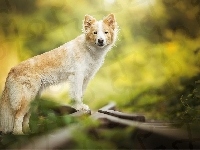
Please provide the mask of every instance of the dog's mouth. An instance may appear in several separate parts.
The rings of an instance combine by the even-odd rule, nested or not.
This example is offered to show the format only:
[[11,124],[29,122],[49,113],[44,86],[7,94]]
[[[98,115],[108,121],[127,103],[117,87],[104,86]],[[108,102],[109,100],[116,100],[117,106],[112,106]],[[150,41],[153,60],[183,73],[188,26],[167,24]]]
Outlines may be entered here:
[[105,45],[102,43],[98,43],[96,44],[100,47],[103,47]]

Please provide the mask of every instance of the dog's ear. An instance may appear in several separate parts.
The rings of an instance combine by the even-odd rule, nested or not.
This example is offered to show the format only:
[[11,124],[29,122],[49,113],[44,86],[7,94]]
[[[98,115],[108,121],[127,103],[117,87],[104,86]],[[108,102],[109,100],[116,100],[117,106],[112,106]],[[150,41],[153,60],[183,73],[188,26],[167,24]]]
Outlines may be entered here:
[[114,14],[110,13],[112,14],[110,14],[103,19],[103,22],[109,26],[114,30],[116,26],[116,23]]
[[87,33],[87,31],[96,20],[95,18],[89,15],[85,15],[85,18],[83,24],[85,30]]

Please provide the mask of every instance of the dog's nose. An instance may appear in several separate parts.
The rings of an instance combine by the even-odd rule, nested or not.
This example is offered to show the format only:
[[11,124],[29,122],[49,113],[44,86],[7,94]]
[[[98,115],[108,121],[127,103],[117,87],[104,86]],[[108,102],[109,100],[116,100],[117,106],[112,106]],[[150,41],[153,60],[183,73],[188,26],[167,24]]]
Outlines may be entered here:
[[103,44],[104,41],[101,37],[99,40],[98,38],[98,43]]

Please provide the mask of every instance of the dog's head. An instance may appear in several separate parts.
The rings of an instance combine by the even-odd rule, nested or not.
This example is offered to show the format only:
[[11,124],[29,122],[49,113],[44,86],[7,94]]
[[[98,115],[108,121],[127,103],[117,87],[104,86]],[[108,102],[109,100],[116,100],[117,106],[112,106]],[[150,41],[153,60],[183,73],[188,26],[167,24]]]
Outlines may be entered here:
[[115,18],[116,17],[112,14],[110,14],[104,18],[103,19],[103,20],[98,21],[93,17],[89,15],[86,15],[83,24],[83,30],[85,34],[86,38],[86,39],[89,43],[93,44],[98,47],[102,48],[108,45],[114,44],[114,43],[116,39],[118,28]]

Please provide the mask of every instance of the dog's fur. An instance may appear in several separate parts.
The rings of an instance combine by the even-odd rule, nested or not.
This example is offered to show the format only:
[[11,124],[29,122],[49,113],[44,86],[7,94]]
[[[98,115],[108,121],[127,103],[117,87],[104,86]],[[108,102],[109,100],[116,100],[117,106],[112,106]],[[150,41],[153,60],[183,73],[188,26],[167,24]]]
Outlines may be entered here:
[[30,114],[29,110],[30,106],[30,102],[35,98],[37,94],[41,92],[44,88],[49,86],[55,84],[68,80],[71,86],[71,97],[75,102],[74,106],[77,110],[81,110],[88,111],[89,107],[82,102],[82,97],[87,85],[90,80],[96,73],[103,63],[106,53],[111,49],[115,42],[117,37],[118,27],[115,18],[113,14],[110,14],[102,20],[98,21],[94,18],[92,16],[86,15],[83,24],[83,34],[59,47],[43,54],[34,57],[22,62],[18,65],[11,69],[6,80],[5,86],[0,103],[0,122],[1,128],[3,133],[13,132],[13,134],[23,134],[23,130],[24,131],[29,128],[29,120]]

